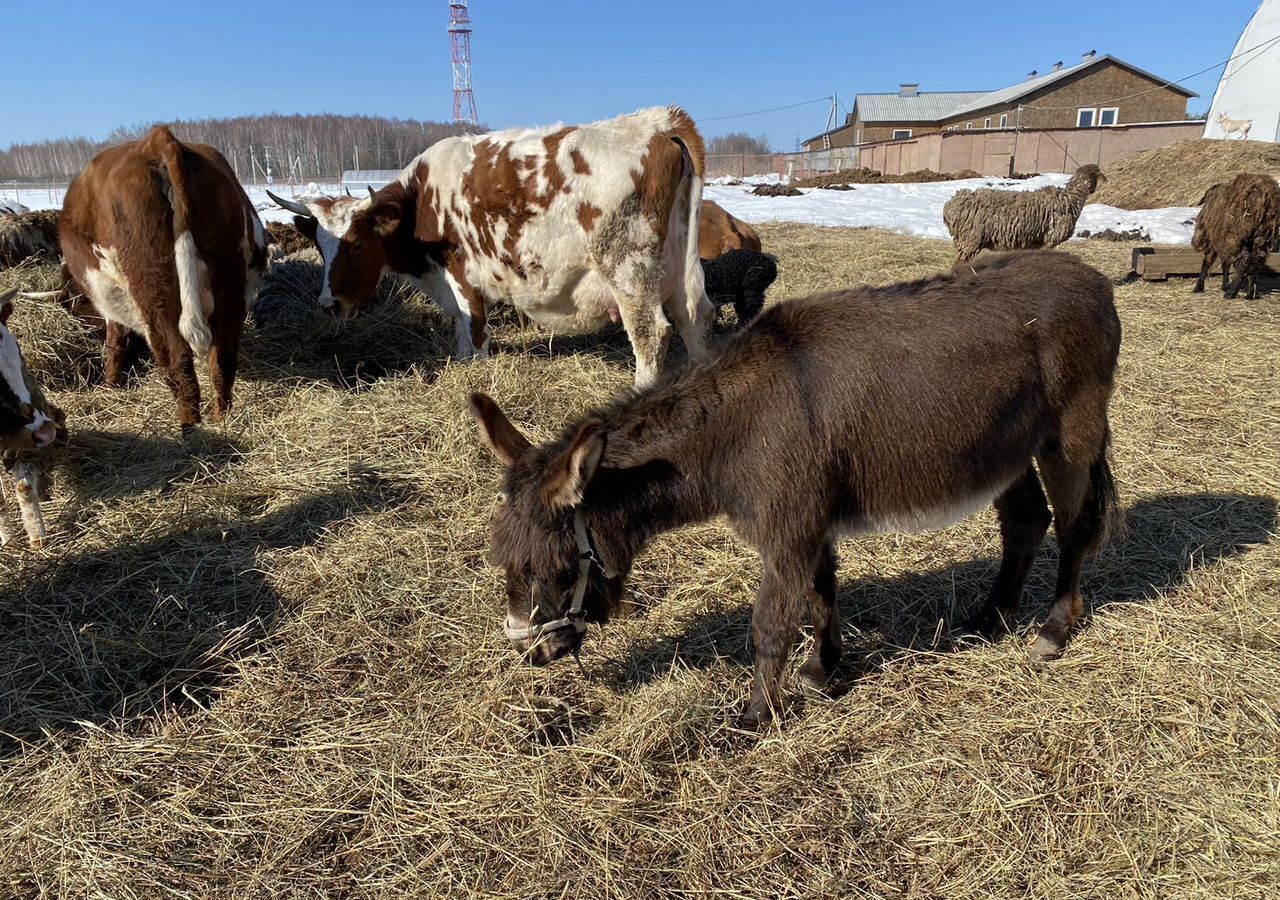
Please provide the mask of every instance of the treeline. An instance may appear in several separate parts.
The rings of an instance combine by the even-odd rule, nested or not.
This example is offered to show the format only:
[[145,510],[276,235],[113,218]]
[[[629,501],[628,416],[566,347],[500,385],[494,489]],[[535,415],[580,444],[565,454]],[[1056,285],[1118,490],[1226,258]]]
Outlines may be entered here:
[[[445,137],[477,130],[465,125],[405,119],[330,114],[310,115],[269,115],[169,122],[179,139],[210,144],[223,152],[244,182],[264,178],[269,165],[275,181],[334,176],[346,169],[398,169],[427,147]],[[0,151],[0,180],[68,180],[80,172],[96,153],[109,146],[141,137],[150,129],[151,123],[114,130],[103,142],[76,136],[15,145]]]
[[761,134],[756,136],[752,136],[744,132],[733,132],[711,138],[707,145],[707,155],[768,155],[772,152],[767,135]]

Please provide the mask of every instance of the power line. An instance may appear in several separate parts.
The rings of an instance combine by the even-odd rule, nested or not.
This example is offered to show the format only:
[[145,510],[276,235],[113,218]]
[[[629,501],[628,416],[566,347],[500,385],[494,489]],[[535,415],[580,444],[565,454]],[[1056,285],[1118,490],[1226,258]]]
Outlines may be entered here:
[[831,94],[823,97],[784,106],[744,113],[711,117],[699,117],[698,122],[718,121],[722,120],[753,116],[773,112],[796,108],[821,102],[828,102],[833,99]]
[[[1239,53],[1225,60],[1214,64],[1192,74],[1173,81],[1169,81],[1152,88],[1132,94],[1106,100],[1090,101],[1098,106],[1115,103],[1137,97],[1185,82],[1228,64],[1237,59],[1274,44],[1280,40],[1280,35]],[[1041,106],[1030,104],[1023,104],[1024,108],[1047,111],[1068,110],[1078,108],[1074,106],[1066,107]]]

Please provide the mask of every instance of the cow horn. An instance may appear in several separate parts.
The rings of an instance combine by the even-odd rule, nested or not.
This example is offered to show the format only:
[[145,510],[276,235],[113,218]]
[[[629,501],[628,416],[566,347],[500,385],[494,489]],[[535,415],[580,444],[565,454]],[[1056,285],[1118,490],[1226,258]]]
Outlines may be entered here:
[[368,191],[370,196],[370,202],[372,203],[376,202],[376,192],[371,186],[367,186]]
[[267,194],[271,200],[281,207],[298,215],[315,218],[315,215],[303,204],[296,201],[292,201],[286,200],[276,195],[268,190]]
[[349,188],[350,187],[344,187],[345,192],[347,197],[351,197],[353,196]]
[[62,296],[63,290],[53,290],[55,291],[33,292],[13,292],[23,299],[38,301],[54,300]]

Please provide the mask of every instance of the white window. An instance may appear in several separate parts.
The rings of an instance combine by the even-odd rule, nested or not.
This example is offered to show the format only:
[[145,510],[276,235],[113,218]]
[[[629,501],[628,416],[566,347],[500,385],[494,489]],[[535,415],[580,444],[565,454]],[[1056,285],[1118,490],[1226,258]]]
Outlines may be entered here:
[[902,140],[912,138],[912,129],[894,129],[892,133],[892,140]]
[[829,150],[831,147],[831,141],[829,133],[824,133],[822,137],[822,150]]
[[862,143],[862,133],[860,128],[855,131],[855,143],[858,144]]
[[1000,127],[1005,129],[1008,125],[1008,115],[1003,113],[1000,117]]
[[992,118],[988,117],[984,120],[984,125],[983,127],[988,129],[992,127]]
[[969,122],[965,124],[965,130],[971,130],[973,126],[973,122]]
[[1099,117],[1098,124],[1101,126],[1113,126],[1118,124],[1118,108],[1101,108],[1099,111]]
[[1079,108],[1077,118],[1077,127],[1083,128],[1092,127],[1096,124],[1096,110],[1092,108]]

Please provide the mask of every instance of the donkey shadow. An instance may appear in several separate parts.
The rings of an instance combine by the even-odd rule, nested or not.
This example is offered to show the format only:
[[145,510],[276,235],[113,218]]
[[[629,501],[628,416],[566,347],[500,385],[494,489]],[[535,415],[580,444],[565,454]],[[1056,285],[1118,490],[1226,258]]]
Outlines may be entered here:
[[[1098,558],[1085,563],[1085,603],[1096,609],[1115,602],[1150,602],[1176,586],[1192,572],[1239,555],[1272,538],[1277,530],[1277,500],[1266,496],[1204,493],[1144,498],[1127,510],[1129,534],[1125,542],[1104,550]],[[873,576],[840,582],[837,600],[845,652],[827,693],[834,698],[848,690],[857,679],[876,670],[883,663],[913,650],[962,651],[974,642],[948,631],[944,621],[955,627],[981,604],[1000,564],[997,558],[964,561],[929,571],[884,578]],[[726,663],[745,669],[753,662],[750,604],[740,605],[729,612],[698,617],[682,634],[635,646],[625,659],[605,662],[603,678],[620,692],[630,692],[665,676],[675,666],[698,669]],[[1050,604],[1057,563],[1056,543],[1048,538],[1027,582],[1025,596],[1014,631],[1042,620]],[[845,542],[844,554],[856,553],[856,544]],[[964,596],[957,596],[957,585],[964,586]]]
[[0,755],[8,755],[49,733],[78,731],[84,723],[137,720],[167,709],[181,710],[214,701],[239,660],[269,639],[277,623],[290,612],[265,570],[262,554],[313,545],[335,523],[360,513],[398,506],[412,498],[412,489],[371,476],[356,476],[350,486],[306,497],[266,515],[218,521],[207,517],[152,537],[43,563],[0,601],[0,738]]

